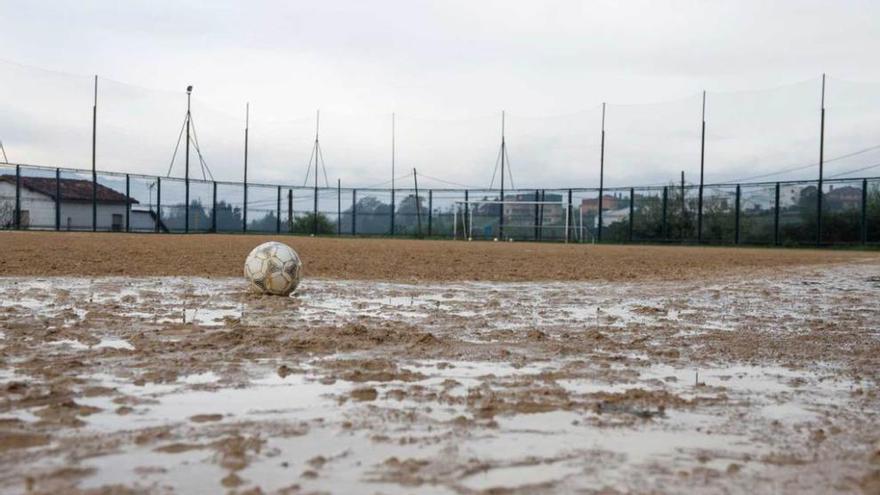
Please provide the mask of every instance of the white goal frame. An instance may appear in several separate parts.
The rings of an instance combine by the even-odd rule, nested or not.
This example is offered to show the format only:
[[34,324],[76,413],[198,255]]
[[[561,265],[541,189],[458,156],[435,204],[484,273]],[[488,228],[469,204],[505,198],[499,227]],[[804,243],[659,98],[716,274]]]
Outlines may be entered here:
[[[454,212],[453,240],[458,239],[458,230],[459,216],[461,216],[462,222],[462,230],[463,238],[467,240],[472,240],[474,208],[470,205],[499,204],[503,210],[504,205],[548,205],[560,207],[564,213],[564,233],[563,238],[565,243],[568,243],[570,223],[569,220],[570,213],[568,203],[564,201],[514,201],[492,200],[458,200],[454,202]],[[464,210],[464,206],[468,206],[468,217],[466,220]],[[523,226],[511,226],[515,228]]]

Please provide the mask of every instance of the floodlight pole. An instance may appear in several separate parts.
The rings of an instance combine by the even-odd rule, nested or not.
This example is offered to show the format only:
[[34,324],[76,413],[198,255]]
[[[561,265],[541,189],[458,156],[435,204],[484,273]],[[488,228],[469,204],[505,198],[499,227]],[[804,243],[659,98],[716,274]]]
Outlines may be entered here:
[[504,193],[505,165],[506,146],[505,135],[505,112],[502,111],[501,142],[501,173],[500,190],[499,219],[499,239],[503,241],[504,233]]
[[189,213],[190,209],[189,198],[190,194],[189,187],[189,166],[190,144],[190,131],[191,109],[191,99],[192,85],[188,85],[186,90],[187,92],[187,103],[186,126],[186,137],[185,160],[185,232],[189,233]]
[[242,228],[243,232],[247,232],[247,216],[248,194],[248,154],[249,132],[249,101],[246,104],[246,117],[244,143],[244,159],[243,182],[243,223]]
[[94,75],[94,94],[92,132],[92,228],[93,232],[97,230],[97,184],[96,161],[96,139],[97,105],[98,83],[98,76]]
[[317,216],[318,210],[318,171],[319,149],[319,131],[320,111],[318,110],[316,114],[316,126],[315,149],[314,193],[313,214],[313,226],[312,230],[313,235],[318,235],[318,220]]
[[824,72],[822,76],[821,93],[820,135],[819,166],[819,175],[817,193],[817,236],[816,241],[817,245],[821,245],[822,233],[822,220],[823,198],[824,147],[825,115],[825,87],[826,77]]
[[601,133],[600,154],[600,180],[598,202],[598,222],[596,240],[601,243],[602,239],[603,217],[602,209],[603,210],[604,178],[604,166],[605,144],[605,125],[606,103],[603,101],[602,106]]
[[698,217],[697,222],[698,238],[698,242],[702,242],[702,227],[703,207],[704,185],[705,140],[706,126],[705,112],[706,108],[706,92],[704,89],[702,96],[702,116],[701,139],[700,168],[700,179],[698,201]]

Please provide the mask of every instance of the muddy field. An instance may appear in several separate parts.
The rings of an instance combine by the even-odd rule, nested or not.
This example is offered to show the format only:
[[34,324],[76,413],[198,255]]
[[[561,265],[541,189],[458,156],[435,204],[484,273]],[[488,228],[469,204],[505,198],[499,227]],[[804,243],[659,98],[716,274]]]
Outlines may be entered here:
[[[754,270],[834,263],[868,259],[880,259],[880,251],[866,252],[767,249],[753,248],[635,246],[437,241],[390,239],[321,238],[250,235],[167,235],[106,233],[0,232],[0,276],[181,276],[240,277],[242,261],[255,245],[271,240],[289,243],[303,256],[306,276],[352,280],[436,281],[481,280],[501,281],[572,280],[680,280],[697,277],[705,278],[725,274],[746,276]],[[52,257],[43,256],[47,248],[52,249]]]
[[[52,269],[34,262],[34,234],[1,235],[0,320],[0,493],[683,493],[880,493],[880,260],[875,254],[713,249],[589,247],[390,241],[340,241],[288,238],[304,257],[309,276],[291,299],[249,295],[237,272],[244,254],[263,237],[209,236],[177,238],[178,257],[209,256],[184,276],[170,276],[156,259],[174,261],[176,251],[157,252],[159,236],[112,236],[118,256],[141,249],[150,256],[135,257],[130,276],[93,276],[101,267],[124,266],[115,259],[101,259],[102,248],[87,249],[87,234],[58,235],[68,247]],[[475,281],[454,264],[422,276],[415,259],[429,252],[478,271],[486,259],[504,256],[512,264],[505,282]],[[576,259],[593,259],[594,270],[575,268],[576,277],[535,276],[536,252],[547,266],[560,270]],[[360,251],[375,253],[390,266],[358,267]],[[739,254],[737,273],[723,273],[724,262]],[[349,253],[349,270],[326,268]]]

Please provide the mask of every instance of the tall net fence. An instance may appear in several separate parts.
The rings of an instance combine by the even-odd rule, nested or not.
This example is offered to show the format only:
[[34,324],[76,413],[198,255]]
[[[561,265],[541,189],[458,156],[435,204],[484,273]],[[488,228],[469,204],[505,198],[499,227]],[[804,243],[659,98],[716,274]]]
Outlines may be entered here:
[[[854,244],[879,242],[880,194],[875,176],[880,167],[880,84],[821,77],[765,90],[695,93],[673,101],[632,104],[609,103],[560,115],[536,116],[517,111],[435,117],[390,112],[358,113],[339,108],[286,110],[265,100],[230,103],[206,88],[158,90],[99,77],[73,75],[0,62],[0,134],[6,163],[0,163],[0,228],[84,231],[293,233],[297,234],[444,237],[582,242],[663,242],[733,244]],[[530,186],[555,181],[554,188]]]

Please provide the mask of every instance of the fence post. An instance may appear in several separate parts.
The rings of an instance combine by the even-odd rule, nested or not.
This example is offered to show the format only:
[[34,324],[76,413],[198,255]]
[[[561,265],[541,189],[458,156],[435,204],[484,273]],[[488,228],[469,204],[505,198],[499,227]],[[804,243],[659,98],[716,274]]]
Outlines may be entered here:
[[288,222],[287,220],[288,228],[288,233],[293,233],[293,226],[294,222],[293,215],[293,190],[288,188]]
[[[538,221],[539,227],[539,235],[538,240],[543,240],[543,231],[544,209],[544,204],[541,204],[540,206],[539,223]],[[540,201],[543,203],[546,197],[546,190],[542,189],[540,193]]]
[[775,192],[774,225],[774,245],[778,246],[780,243],[779,229],[780,225],[780,184],[778,181],[775,186]]
[[357,189],[352,189],[352,222],[351,226],[352,232],[352,236],[356,235],[356,210],[357,198],[356,200],[357,193]]
[[469,218],[469,191],[466,189],[464,192],[465,200],[464,215],[462,224],[467,234],[464,238],[469,239],[471,235],[472,231],[472,225],[468,225]]
[[573,222],[572,216],[573,212],[572,204],[573,200],[572,189],[568,189],[568,210],[566,232],[566,242],[571,242],[571,234]]
[[538,205],[539,199],[539,190],[535,189],[535,195],[534,202],[535,200],[534,211],[534,239],[537,241],[539,237],[539,203]]
[[393,237],[395,233],[395,189],[396,188],[392,187],[391,192],[390,216],[390,235]]
[[157,202],[156,213],[155,230],[157,233],[160,232],[161,220],[161,177],[157,177],[156,180]]
[[126,202],[125,225],[126,225],[125,230],[126,232],[130,232],[130,215],[131,207],[130,184],[130,175],[126,174],[125,178],[126,196]]
[[668,196],[668,187],[664,185],[662,196],[662,233],[664,241],[668,241],[668,223],[667,218]]
[[[60,176],[60,168],[56,168],[56,172],[55,177],[56,181],[55,188],[55,230],[58,231],[60,230],[60,222],[61,216],[60,211],[61,199]],[[126,175],[126,196],[128,199],[128,175]],[[126,216],[126,224],[128,224],[128,219]]]
[[212,216],[211,231],[217,233],[217,182],[212,180]]
[[245,181],[243,184],[243,197],[242,220],[242,232],[247,232],[248,204],[248,195],[247,180],[245,176]]
[[860,238],[863,245],[867,243],[867,188],[868,186],[867,179],[863,179],[862,184],[861,212],[861,223],[860,227],[861,233]]
[[822,208],[823,210],[823,181],[820,179],[817,184],[817,221],[816,242],[816,246],[821,246],[822,240],[822,231],[823,227],[822,225],[823,213]]
[[634,212],[634,188],[631,188],[630,191],[629,218],[628,233],[628,242],[632,243],[633,239]]
[[20,165],[16,165],[15,197],[14,218],[14,222],[15,229],[21,229],[20,215],[21,217],[21,203],[20,199],[21,181],[21,176]]
[[280,234],[281,230],[281,222],[280,218],[281,210],[281,202],[282,196],[281,187],[280,184],[277,188],[277,194],[276,217],[276,234]]
[[337,236],[341,235],[341,179],[337,179]]
[[432,237],[432,228],[433,206],[433,200],[432,202],[433,190],[428,189],[428,194],[428,220],[427,233],[428,237]]
[[739,245],[740,241],[740,222],[741,200],[741,187],[738,183],[736,187],[735,206],[735,236],[734,243]]
[[[318,216],[317,218],[318,210],[319,192],[317,184],[314,189],[313,213],[312,230],[312,235],[318,235]],[[316,163],[316,167],[315,171],[316,179],[316,185],[317,183],[317,160]]]
[[190,214],[190,209],[191,209],[189,200],[190,196],[190,184],[188,175],[185,179],[185,227],[184,232],[189,234]]

